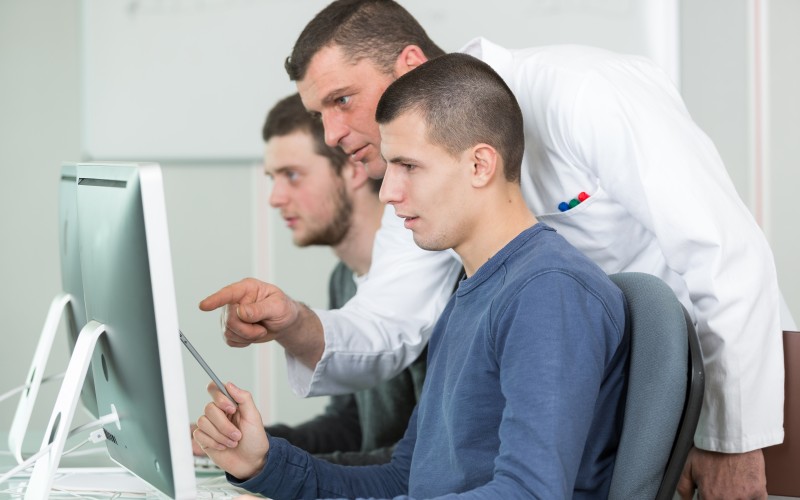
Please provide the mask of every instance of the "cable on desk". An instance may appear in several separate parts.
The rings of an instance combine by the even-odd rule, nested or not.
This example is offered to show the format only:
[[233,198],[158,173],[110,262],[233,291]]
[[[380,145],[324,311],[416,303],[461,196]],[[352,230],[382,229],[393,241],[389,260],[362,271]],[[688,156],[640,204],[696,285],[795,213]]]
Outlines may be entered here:
[[[110,423],[114,423],[119,421],[118,415],[115,411],[96,420],[80,426],[69,431],[67,438],[68,438],[92,428],[92,431],[86,439],[78,445],[62,453],[62,457],[76,450],[89,442],[98,442],[105,439],[104,432],[99,432],[103,426]],[[49,452],[52,446],[52,442],[36,453],[1,476],[0,477],[0,484],[34,465],[37,460]]]

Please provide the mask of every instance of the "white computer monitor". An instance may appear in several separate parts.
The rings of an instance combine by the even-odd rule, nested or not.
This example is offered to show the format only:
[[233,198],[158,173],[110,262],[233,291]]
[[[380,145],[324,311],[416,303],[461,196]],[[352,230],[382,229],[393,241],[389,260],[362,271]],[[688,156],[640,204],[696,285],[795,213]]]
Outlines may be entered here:
[[[86,323],[86,317],[83,294],[83,286],[78,248],[77,204],[76,197],[76,164],[65,164],[60,168],[58,227],[59,250],[62,290],[51,302],[26,379],[26,387],[22,390],[8,436],[9,447],[18,462],[22,463],[24,459],[22,449],[36,401],[59,325],[63,324],[67,334],[70,353],[73,349],[79,333]],[[82,402],[85,409],[94,417],[98,416],[96,401],[91,373],[89,373],[82,391]]]
[[99,415],[117,414],[118,422],[103,426],[110,458],[171,498],[193,498],[196,491],[182,361],[176,303],[161,172],[157,164],[90,163],[76,165],[78,237],[87,325],[81,330],[42,447],[51,446],[52,451],[37,461],[29,486],[30,498],[44,497],[49,490],[85,376],[90,357]]

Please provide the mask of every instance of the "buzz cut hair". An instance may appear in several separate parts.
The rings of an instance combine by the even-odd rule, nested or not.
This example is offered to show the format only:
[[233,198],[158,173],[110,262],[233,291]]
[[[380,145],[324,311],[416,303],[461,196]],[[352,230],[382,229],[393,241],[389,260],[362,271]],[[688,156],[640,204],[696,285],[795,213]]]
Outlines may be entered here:
[[495,148],[503,160],[505,180],[519,184],[522,158],[524,151],[524,137],[522,113],[516,98],[505,82],[488,64],[468,54],[452,53],[429,60],[396,80],[386,90],[379,101],[376,111],[376,121],[380,124],[387,124],[404,114],[412,112],[418,113],[425,122],[428,141],[442,148],[455,157],[476,144],[485,143]]

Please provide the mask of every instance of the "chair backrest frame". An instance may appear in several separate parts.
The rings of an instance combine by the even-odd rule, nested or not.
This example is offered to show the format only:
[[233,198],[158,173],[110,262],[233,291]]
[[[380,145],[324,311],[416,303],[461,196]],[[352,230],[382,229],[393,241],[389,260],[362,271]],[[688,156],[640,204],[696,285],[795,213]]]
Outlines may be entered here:
[[625,415],[619,449],[609,497],[613,499],[641,498],[672,499],[685,462],[692,446],[702,404],[704,389],[704,374],[700,344],[690,316],[669,287],[659,278],[645,273],[625,272],[609,275],[625,296],[627,304],[626,328],[630,328],[631,354]]

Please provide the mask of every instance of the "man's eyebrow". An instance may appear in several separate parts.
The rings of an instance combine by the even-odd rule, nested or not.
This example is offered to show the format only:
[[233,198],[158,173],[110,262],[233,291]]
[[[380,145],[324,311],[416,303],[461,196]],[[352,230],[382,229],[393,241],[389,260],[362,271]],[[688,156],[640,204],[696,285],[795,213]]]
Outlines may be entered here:
[[284,174],[288,171],[293,170],[297,170],[297,167],[290,165],[285,165],[269,170],[265,168],[265,174],[269,176],[279,175],[280,174]]
[[347,86],[345,87],[337,88],[331,91],[322,99],[322,103],[326,104],[331,102],[343,95],[350,95],[353,91],[351,86]]
[[399,155],[400,156],[395,156],[386,160],[389,163],[397,164],[412,163],[417,163],[417,160],[413,158],[405,156]]

